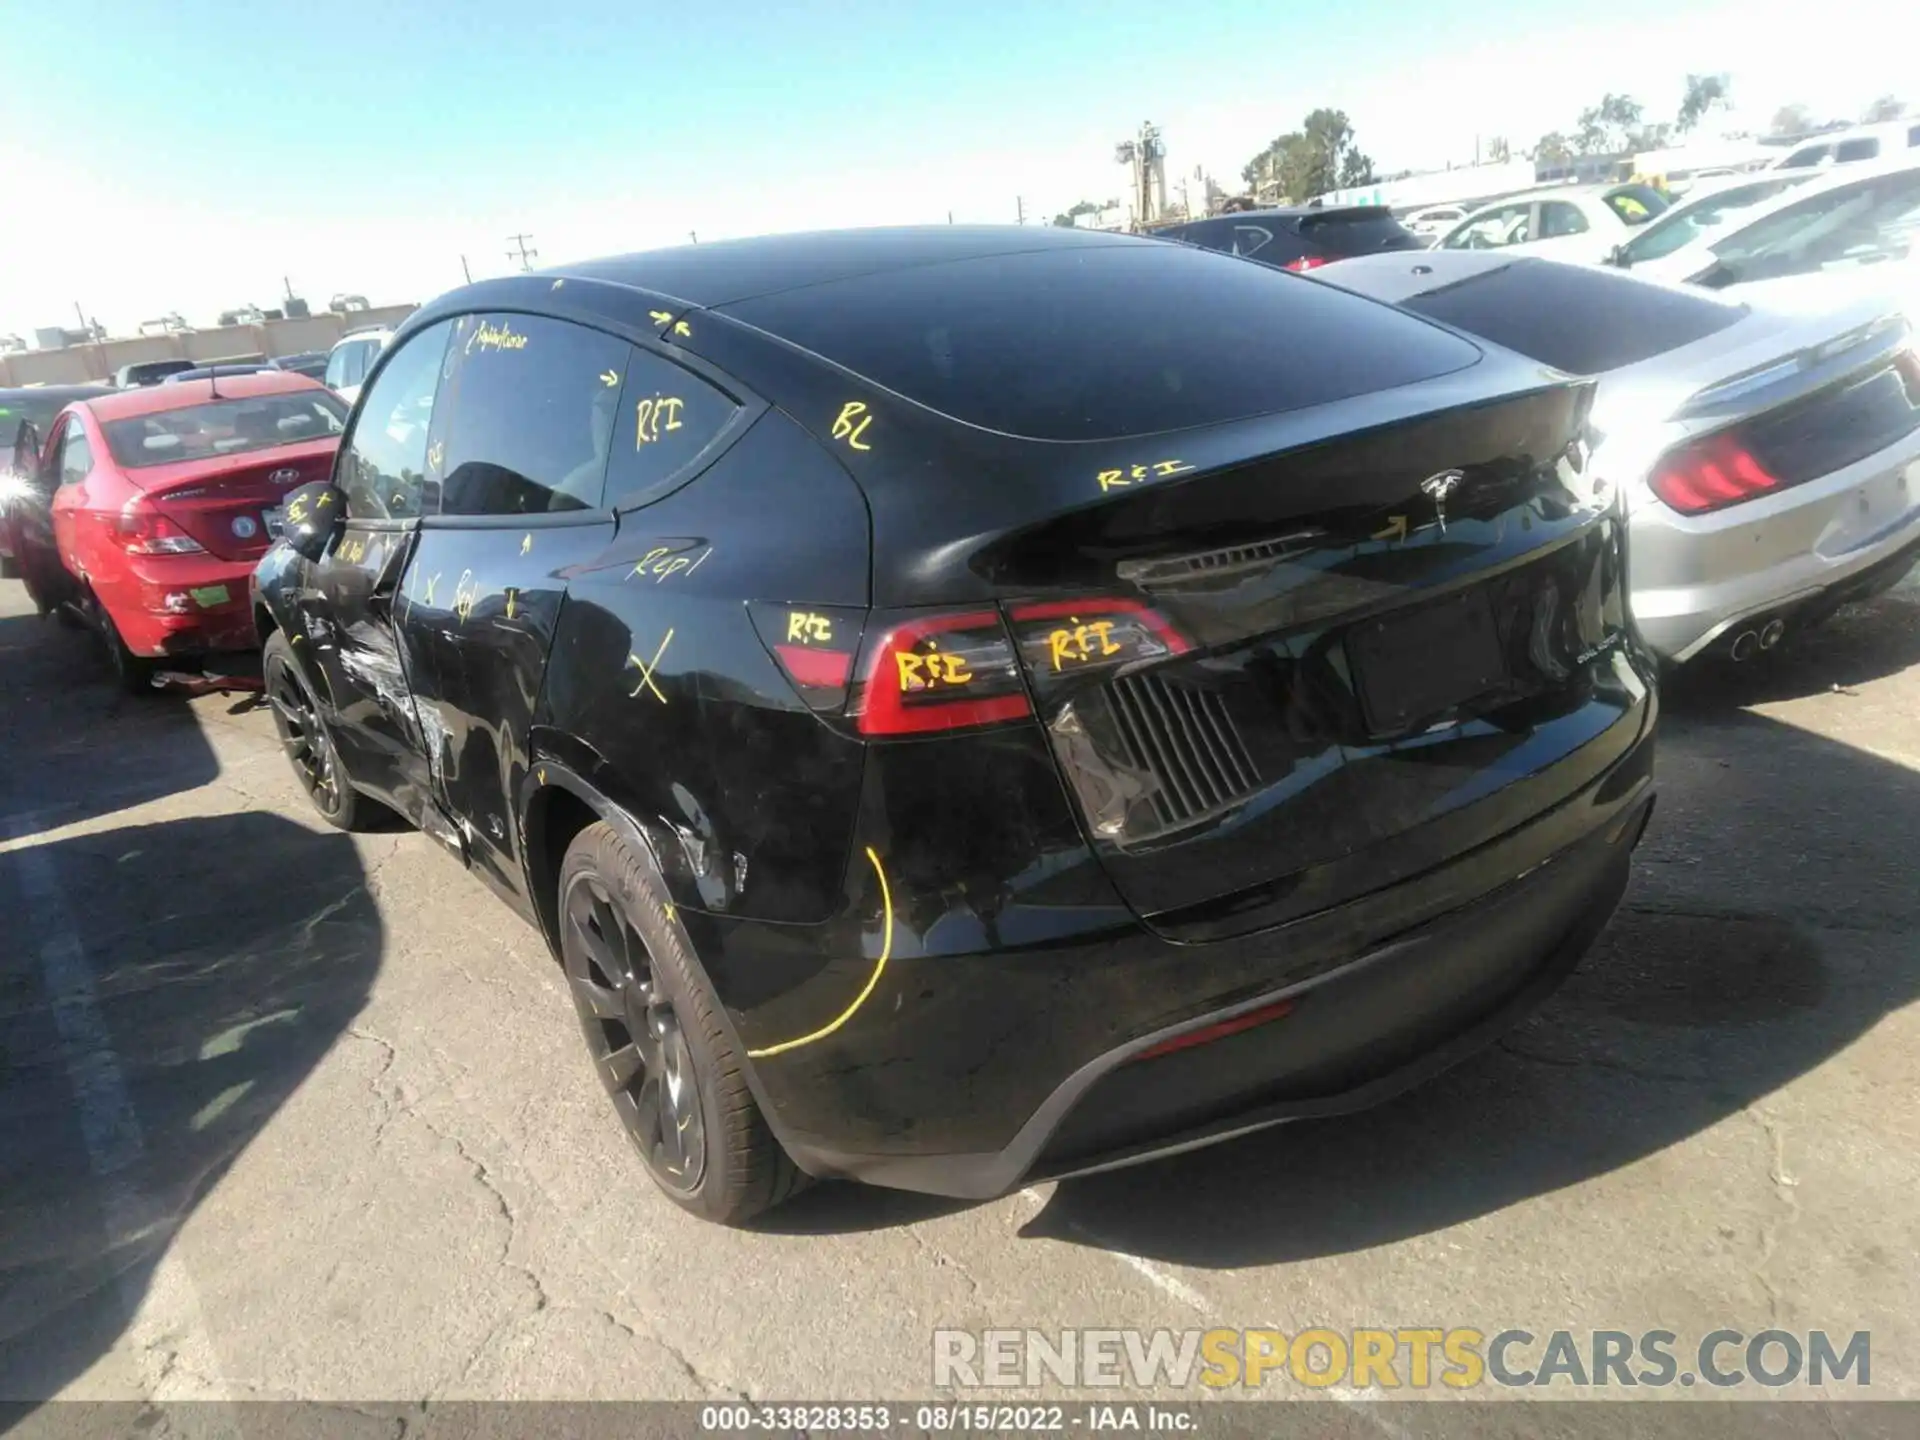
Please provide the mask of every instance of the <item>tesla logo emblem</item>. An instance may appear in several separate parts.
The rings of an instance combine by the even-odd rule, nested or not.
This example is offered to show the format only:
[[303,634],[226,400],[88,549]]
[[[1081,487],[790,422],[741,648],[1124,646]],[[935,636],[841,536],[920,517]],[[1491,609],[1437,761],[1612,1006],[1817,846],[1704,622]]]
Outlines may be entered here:
[[300,478],[298,470],[291,468],[282,468],[271,473],[269,477],[269,483],[295,483]]
[[1458,487],[1464,478],[1464,471],[1450,470],[1435,474],[1422,481],[1419,489],[1435,501],[1436,517],[1443,533],[1445,529],[1445,506],[1447,499]]

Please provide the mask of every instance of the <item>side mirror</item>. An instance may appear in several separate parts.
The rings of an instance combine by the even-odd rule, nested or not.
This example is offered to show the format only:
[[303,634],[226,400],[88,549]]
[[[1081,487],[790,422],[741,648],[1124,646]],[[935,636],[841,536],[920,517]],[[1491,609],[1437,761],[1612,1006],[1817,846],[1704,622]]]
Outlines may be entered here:
[[346,520],[344,494],[327,481],[315,481],[298,487],[287,494],[284,504],[284,525],[282,536],[294,551],[310,562],[317,563],[323,559]]

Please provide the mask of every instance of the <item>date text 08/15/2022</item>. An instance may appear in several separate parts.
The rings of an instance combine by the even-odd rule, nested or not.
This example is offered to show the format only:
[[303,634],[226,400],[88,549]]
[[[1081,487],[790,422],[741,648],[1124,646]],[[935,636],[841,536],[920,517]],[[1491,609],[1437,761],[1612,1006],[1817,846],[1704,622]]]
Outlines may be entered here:
[[921,1404],[910,1408],[886,1404],[710,1405],[701,1407],[700,1428],[704,1433],[887,1432],[897,1427],[909,1433],[1064,1433],[1068,1431],[1190,1433],[1199,1427],[1193,1408],[1176,1404],[1128,1403],[1066,1405],[1042,1404]]

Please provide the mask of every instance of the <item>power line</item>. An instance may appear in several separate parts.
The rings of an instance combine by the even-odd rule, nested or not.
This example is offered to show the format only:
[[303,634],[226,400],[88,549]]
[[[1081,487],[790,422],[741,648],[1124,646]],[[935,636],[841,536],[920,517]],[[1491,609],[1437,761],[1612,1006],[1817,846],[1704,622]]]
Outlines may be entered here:
[[529,249],[525,242],[532,238],[530,234],[522,233],[508,237],[514,244],[517,249],[507,252],[507,257],[511,260],[518,260],[523,271],[532,271],[531,261],[538,256],[537,250]]

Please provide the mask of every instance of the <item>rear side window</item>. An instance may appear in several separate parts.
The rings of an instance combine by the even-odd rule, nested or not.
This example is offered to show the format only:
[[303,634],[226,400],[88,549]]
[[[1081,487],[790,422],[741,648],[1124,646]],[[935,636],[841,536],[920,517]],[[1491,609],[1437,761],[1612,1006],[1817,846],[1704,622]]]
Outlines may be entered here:
[[1405,307],[1555,368],[1577,375],[1596,374],[1634,363],[1714,334],[1739,320],[1744,307],[1647,284],[1613,271],[1522,259],[1405,301]]
[[597,508],[600,502],[631,350],[626,341],[563,320],[514,313],[463,316],[455,326],[441,401],[445,411],[444,453],[429,458],[439,479],[438,513],[452,515],[522,515]]
[[638,502],[698,462],[729,425],[740,409],[733,399],[676,364],[648,352],[635,350],[630,356],[607,477],[606,505],[617,509]]
[[1442,247],[1450,249],[1477,249],[1502,248],[1509,245],[1527,243],[1530,238],[1532,206],[1528,201],[1484,212],[1464,223],[1442,240]]
[[1874,158],[1880,153],[1880,141],[1876,138],[1870,137],[1841,142],[1836,148],[1835,155],[1836,163],[1846,163],[1866,160]]
[[1588,220],[1577,206],[1564,201],[1543,203],[1541,207],[1541,238],[1546,239],[1578,235],[1589,230]]
[[1272,243],[1273,235],[1267,228],[1253,225],[1236,225],[1233,230],[1233,253],[1242,257],[1252,257]]
[[1345,258],[1384,251],[1426,248],[1421,240],[1385,210],[1328,214],[1324,216],[1304,215],[1298,223],[1302,239],[1310,249],[1318,253]]
[[64,433],[61,451],[59,483],[63,486],[76,484],[84,480],[91,471],[92,463],[89,442],[78,420],[69,420]]
[[956,420],[1035,440],[1093,440],[1145,435],[1297,409],[1431,378],[1476,364],[1479,352],[1455,336],[1336,289],[1200,249],[1144,241],[991,257],[899,270],[765,296],[724,308],[741,319]]

